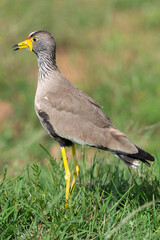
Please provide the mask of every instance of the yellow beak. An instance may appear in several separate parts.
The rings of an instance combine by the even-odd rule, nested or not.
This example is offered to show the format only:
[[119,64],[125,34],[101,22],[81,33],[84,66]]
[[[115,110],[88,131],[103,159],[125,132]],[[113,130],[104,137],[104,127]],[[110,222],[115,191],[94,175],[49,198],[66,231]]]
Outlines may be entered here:
[[14,45],[13,47],[15,52],[15,50],[17,50],[26,48],[30,47],[29,48],[31,52],[33,48],[33,45],[31,39],[28,39],[24,41]]

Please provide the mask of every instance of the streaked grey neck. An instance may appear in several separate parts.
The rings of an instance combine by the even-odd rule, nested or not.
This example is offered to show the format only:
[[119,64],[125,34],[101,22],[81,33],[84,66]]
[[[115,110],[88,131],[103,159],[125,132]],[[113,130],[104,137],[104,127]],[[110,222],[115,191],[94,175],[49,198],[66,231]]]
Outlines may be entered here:
[[43,80],[42,81],[53,72],[53,71],[58,70],[58,66],[57,68],[55,56],[54,54],[51,54],[47,52],[39,52],[37,56],[38,58],[39,75],[39,80]]

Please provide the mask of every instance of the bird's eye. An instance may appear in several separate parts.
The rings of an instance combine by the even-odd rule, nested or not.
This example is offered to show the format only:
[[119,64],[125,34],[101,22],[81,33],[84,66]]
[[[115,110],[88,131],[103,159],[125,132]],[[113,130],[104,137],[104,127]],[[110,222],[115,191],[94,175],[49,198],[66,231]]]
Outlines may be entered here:
[[37,37],[33,37],[32,40],[34,42],[38,42],[39,39]]

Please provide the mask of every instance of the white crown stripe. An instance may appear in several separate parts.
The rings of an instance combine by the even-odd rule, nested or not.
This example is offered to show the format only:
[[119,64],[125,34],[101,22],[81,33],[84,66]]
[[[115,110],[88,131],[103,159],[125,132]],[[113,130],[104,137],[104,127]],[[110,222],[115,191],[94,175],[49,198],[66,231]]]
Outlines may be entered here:
[[34,34],[36,31],[32,32],[28,35],[30,36],[34,35]]

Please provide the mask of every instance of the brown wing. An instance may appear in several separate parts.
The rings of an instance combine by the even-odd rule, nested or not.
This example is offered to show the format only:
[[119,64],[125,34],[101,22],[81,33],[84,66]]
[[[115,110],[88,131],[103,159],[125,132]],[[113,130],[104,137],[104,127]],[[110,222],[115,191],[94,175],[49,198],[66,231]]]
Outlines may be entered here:
[[60,136],[71,141],[82,144],[115,151],[121,152],[134,153],[138,153],[137,149],[133,143],[121,132],[113,126],[109,118],[103,111],[98,104],[98,103],[81,91],[73,87],[72,88],[68,87],[63,88],[63,85],[58,91],[53,93],[49,92],[42,97],[40,103],[39,110],[45,112],[49,117],[49,121],[53,127],[56,133]]

